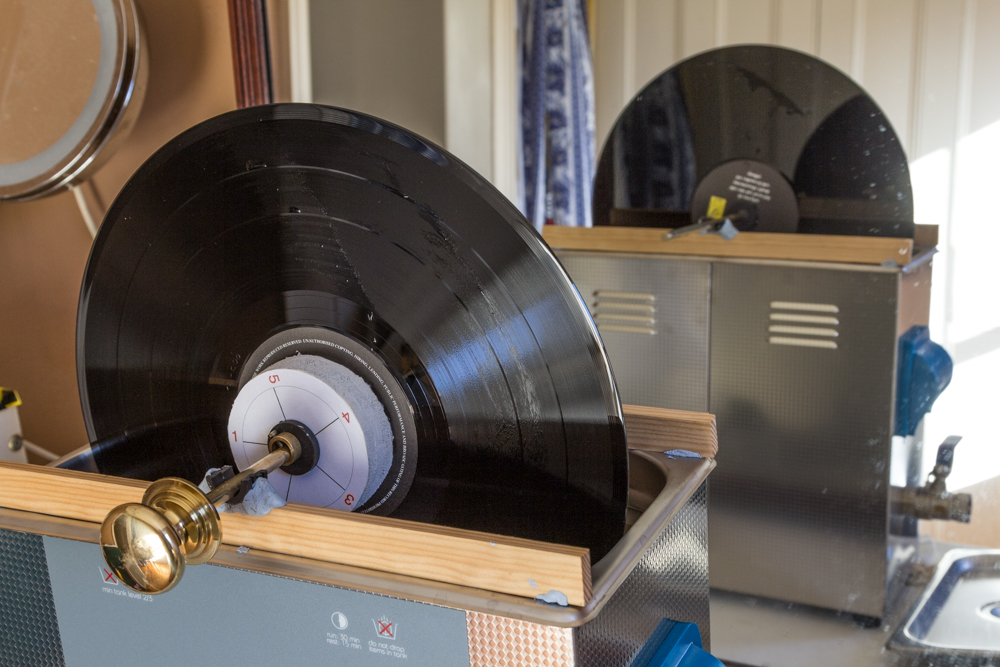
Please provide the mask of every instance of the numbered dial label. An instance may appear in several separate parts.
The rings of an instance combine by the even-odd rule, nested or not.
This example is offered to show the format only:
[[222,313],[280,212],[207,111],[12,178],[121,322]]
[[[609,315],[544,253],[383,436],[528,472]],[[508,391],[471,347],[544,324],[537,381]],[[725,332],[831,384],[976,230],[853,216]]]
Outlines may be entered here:
[[349,405],[328,385],[316,377],[298,370],[277,369],[263,372],[249,381],[239,393],[230,413],[228,438],[237,467],[242,470],[266,455],[268,436],[273,427],[284,420],[294,420],[305,423],[316,435],[320,451],[317,467],[304,475],[292,476],[278,469],[267,476],[274,487],[287,501],[347,510],[354,510],[362,496],[368,474],[368,459],[364,434]]

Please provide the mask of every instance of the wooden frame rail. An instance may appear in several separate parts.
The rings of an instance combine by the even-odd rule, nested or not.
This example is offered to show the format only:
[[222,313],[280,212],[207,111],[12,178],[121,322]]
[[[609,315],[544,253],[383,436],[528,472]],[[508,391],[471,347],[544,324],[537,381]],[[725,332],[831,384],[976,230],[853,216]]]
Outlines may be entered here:
[[[358,515],[291,503],[260,518],[228,513],[221,515],[223,540],[226,544],[405,575],[532,598],[550,590],[562,591],[572,605],[583,606],[591,595],[589,550],[381,517]],[[148,483],[108,476],[13,463],[0,463],[0,506],[100,524],[110,510],[120,504],[140,502]]]
[[[587,549],[388,518],[354,514],[290,503],[261,518],[228,513],[221,515],[224,544],[413,577],[529,598],[555,590],[565,594],[570,605],[583,607],[592,596],[590,555]],[[139,502],[149,482],[31,465],[0,462],[0,507],[100,524],[111,509],[122,503]],[[717,451],[714,416],[702,413],[623,406],[630,448],[660,451],[686,449],[712,459]]]
[[738,258],[836,262],[867,264],[881,264],[891,261],[901,266],[908,264],[912,260],[914,240],[905,238],[751,232],[745,232],[728,241],[714,234],[690,234],[667,240],[663,240],[663,234],[670,230],[662,228],[622,227],[606,226],[589,228],[548,225],[543,228],[543,237],[551,247],[560,249]]
[[623,412],[629,448],[653,451],[686,450],[697,454],[704,458],[715,458],[718,450],[718,440],[715,416],[707,413],[624,405]]

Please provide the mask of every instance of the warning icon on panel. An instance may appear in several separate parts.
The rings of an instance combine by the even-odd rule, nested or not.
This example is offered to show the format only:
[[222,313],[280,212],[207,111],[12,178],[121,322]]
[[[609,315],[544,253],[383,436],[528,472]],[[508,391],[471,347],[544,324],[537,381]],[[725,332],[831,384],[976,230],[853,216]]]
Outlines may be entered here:
[[396,639],[398,630],[397,625],[390,621],[386,616],[383,616],[377,620],[373,619],[373,623],[375,627],[376,632],[379,637],[390,639]]
[[98,567],[100,574],[103,583],[114,585],[118,585],[118,581],[113,573],[102,567]]

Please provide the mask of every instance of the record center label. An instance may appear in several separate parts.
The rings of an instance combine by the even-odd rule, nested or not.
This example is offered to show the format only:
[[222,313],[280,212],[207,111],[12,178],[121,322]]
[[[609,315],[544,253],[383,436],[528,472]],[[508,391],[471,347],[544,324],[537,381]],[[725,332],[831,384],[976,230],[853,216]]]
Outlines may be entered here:
[[288,501],[346,510],[353,509],[364,492],[368,473],[368,458],[364,433],[350,406],[335,390],[317,377],[299,370],[280,368],[257,375],[240,390],[230,414],[228,435],[233,455],[239,469],[245,469],[268,453],[267,443],[271,429],[284,420],[295,420],[308,426],[316,436],[320,451],[317,467],[303,475],[289,475],[280,469],[269,474],[268,479],[277,492]]
[[737,199],[748,201],[756,204],[762,201],[771,201],[771,184],[763,180],[761,174],[749,170],[744,174],[736,174],[732,182],[729,187],[729,191],[734,192]]
[[753,160],[736,160],[718,166],[703,177],[692,197],[691,212],[708,210],[714,212],[721,207],[724,211],[720,216],[709,213],[709,217],[719,219],[729,215],[744,214],[734,223],[739,231],[784,232],[796,232],[799,216],[797,199],[788,181],[780,172],[764,163]]

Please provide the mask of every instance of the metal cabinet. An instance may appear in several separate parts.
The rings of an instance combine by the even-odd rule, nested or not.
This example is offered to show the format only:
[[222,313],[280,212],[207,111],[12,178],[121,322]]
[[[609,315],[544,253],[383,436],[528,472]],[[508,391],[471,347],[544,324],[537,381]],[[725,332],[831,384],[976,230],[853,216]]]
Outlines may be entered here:
[[900,268],[867,265],[572,251],[556,251],[589,306],[608,352],[623,401],[634,404],[712,412],[717,415],[720,451],[709,494],[709,561],[712,587],[880,617],[884,612],[897,348],[898,337],[913,324],[926,324],[930,266]]

